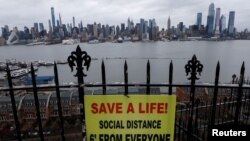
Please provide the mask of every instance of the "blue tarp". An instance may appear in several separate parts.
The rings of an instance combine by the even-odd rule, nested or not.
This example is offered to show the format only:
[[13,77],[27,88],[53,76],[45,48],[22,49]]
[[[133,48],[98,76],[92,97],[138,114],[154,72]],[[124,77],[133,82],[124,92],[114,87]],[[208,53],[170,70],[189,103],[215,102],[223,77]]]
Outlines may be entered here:
[[[51,83],[51,82],[54,78],[54,76],[37,76],[36,79],[36,84],[40,85],[41,84],[47,84]],[[32,85],[32,77],[28,77],[24,78],[24,81],[25,85]]]

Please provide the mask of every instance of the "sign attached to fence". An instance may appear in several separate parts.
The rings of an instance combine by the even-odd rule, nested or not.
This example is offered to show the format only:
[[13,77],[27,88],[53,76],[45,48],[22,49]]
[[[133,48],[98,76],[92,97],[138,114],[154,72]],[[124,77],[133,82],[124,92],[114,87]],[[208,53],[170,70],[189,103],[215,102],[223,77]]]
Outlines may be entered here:
[[85,97],[85,108],[86,122],[87,140],[90,141],[161,141],[174,141],[175,108],[176,110],[176,95],[129,95],[129,97],[122,95],[99,95],[97,96],[89,95]]

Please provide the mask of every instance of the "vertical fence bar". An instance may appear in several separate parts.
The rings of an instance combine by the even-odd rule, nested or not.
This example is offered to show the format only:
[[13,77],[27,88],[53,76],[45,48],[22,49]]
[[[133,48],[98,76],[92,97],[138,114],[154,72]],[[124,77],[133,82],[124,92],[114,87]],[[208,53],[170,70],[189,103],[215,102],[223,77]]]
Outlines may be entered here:
[[124,70],[124,78],[125,90],[125,94],[127,97],[128,93],[128,68],[126,60],[125,59]]
[[19,141],[23,140],[22,139],[21,137],[21,133],[20,124],[18,118],[18,113],[17,111],[15,98],[14,96],[13,85],[11,77],[11,74],[8,64],[6,64],[7,70],[7,74],[8,82],[10,90],[9,92],[10,92],[11,101],[12,105],[12,107],[14,118],[15,123],[16,127],[16,132],[18,140]]
[[84,89],[84,77],[88,76],[83,72],[83,71],[86,66],[87,71],[89,69],[91,61],[91,57],[88,55],[86,51],[82,51],[79,45],[78,45],[76,49],[76,51],[71,52],[71,54],[68,58],[68,63],[71,69],[72,72],[75,65],[76,67],[77,73],[73,76],[77,77],[78,81],[78,95],[80,106],[81,104],[80,111],[81,116],[82,132],[82,136],[84,140],[86,136],[85,123],[85,116],[84,99],[85,92]]
[[240,77],[238,91],[237,102],[235,114],[234,123],[235,124],[237,125],[239,120],[239,118],[241,115],[241,106],[242,100],[241,102],[242,98],[242,88],[244,80],[245,66],[243,61],[243,63],[241,68]]
[[37,122],[39,127],[39,131],[40,139],[42,141],[44,141],[44,138],[42,126],[42,121],[40,115],[40,107],[38,97],[37,89],[36,80],[34,68],[32,63],[31,65],[31,74],[32,78],[33,90],[35,103],[36,109]]
[[200,79],[197,76],[198,72],[200,74],[202,72],[203,66],[200,62],[199,59],[198,61],[195,55],[193,55],[192,60],[189,60],[187,65],[186,63],[185,67],[186,75],[190,74],[191,76],[187,79],[190,80],[191,80],[191,84],[190,97],[191,108],[189,113],[188,126],[187,141],[189,141],[193,140],[193,139],[191,135],[193,132],[193,118],[195,102],[194,103],[195,95],[195,84],[196,80]]
[[172,59],[169,66],[169,90],[168,88],[169,92],[169,95],[172,95],[172,88],[173,74],[173,66]]
[[214,126],[215,121],[216,109],[217,100],[218,94],[218,85],[219,81],[220,67],[220,63],[218,62],[217,64],[215,78],[214,92],[213,103],[212,111],[211,122],[211,124],[210,122],[211,126]]
[[54,71],[55,79],[56,89],[57,103],[59,116],[60,120],[61,134],[61,140],[64,141],[65,141],[64,128],[64,121],[62,111],[61,101],[60,92],[59,85],[58,74],[57,65],[58,64],[54,63]]
[[147,83],[146,94],[150,94],[150,63],[148,59],[147,66]]
[[105,65],[103,59],[102,61],[101,69],[102,73],[102,77],[103,91],[103,95],[106,95],[106,78]]

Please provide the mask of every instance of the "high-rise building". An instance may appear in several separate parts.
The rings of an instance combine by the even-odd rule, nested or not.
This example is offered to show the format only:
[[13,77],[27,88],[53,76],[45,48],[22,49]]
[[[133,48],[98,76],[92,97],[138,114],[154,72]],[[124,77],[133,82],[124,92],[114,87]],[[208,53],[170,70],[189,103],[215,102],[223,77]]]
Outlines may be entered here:
[[[215,28],[217,28],[219,29],[219,25],[220,17],[221,9],[220,8],[216,8],[216,13],[215,24]],[[216,30],[217,30],[218,29],[216,29]]]
[[59,24],[61,28],[62,26],[62,22],[60,12],[59,14]]
[[44,30],[44,26],[43,23],[39,23],[40,32]]
[[168,33],[170,31],[171,27],[171,20],[169,15],[167,26]]
[[39,31],[38,27],[38,23],[34,23],[34,29],[35,33],[38,33]]
[[208,35],[213,35],[214,27],[214,21],[215,11],[214,6],[215,8],[214,3],[211,3],[209,6],[208,14],[207,19],[207,31]]
[[93,36],[97,38],[98,38],[98,25],[95,23],[94,22],[93,29]]
[[197,13],[197,19],[196,24],[198,27],[198,29],[200,29],[202,24],[202,13]]
[[53,31],[54,31],[56,26],[55,25],[56,23],[55,18],[54,9],[55,8],[51,7],[51,11],[52,25]]
[[228,26],[228,33],[229,35],[233,35],[234,31],[234,27],[235,15],[235,11],[230,11],[229,15]]
[[227,27],[226,26],[226,18],[223,14],[220,19],[220,31],[222,34]]
[[144,29],[144,22],[145,24],[144,19],[141,18],[140,21],[140,35],[139,33],[140,37],[139,35],[140,39],[143,39]]
[[75,27],[75,17],[73,17],[73,27]]
[[215,25],[215,36],[219,37],[220,35],[220,25],[219,27],[220,23],[220,8],[217,8],[216,11]]
[[123,23],[121,23],[121,32],[122,34],[125,30],[125,24]]
[[129,17],[127,22],[128,30],[130,31],[131,30],[131,26],[130,17]]
[[52,27],[50,19],[48,22],[49,26],[49,31],[52,32]]

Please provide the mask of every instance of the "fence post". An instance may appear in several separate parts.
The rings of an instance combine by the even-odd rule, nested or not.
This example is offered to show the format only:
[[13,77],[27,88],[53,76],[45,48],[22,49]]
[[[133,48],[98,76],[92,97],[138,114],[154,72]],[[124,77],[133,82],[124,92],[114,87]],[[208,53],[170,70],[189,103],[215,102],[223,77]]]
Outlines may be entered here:
[[169,92],[169,95],[172,95],[172,88],[173,74],[173,66],[172,59],[169,66],[169,90],[168,88]]
[[10,90],[10,94],[12,106],[13,113],[16,126],[16,132],[18,140],[19,141],[23,140],[22,139],[21,137],[20,124],[18,118],[18,113],[17,111],[15,98],[14,96],[13,85],[11,77],[11,74],[8,64],[6,64],[7,70],[6,68],[7,74],[8,82]]
[[85,66],[87,70],[89,69],[91,61],[91,57],[87,54],[87,52],[81,50],[80,46],[78,45],[76,49],[76,51],[71,52],[71,54],[68,58],[68,63],[71,69],[71,71],[73,71],[73,67],[76,66],[76,71],[77,71],[75,75],[74,76],[78,78],[78,86],[79,98],[79,102],[81,105],[80,112],[81,116],[82,128],[82,133],[84,139],[86,137],[85,124],[85,117],[84,100],[84,94],[85,96],[84,89],[84,81],[83,77],[84,77],[88,76],[83,72]]
[[31,66],[31,74],[32,78],[33,90],[35,103],[36,109],[37,122],[39,127],[39,131],[40,139],[42,141],[44,141],[44,137],[43,132],[42,123],[40,113],[40,106],[38,98],[37,88],[36,81],[35,73],[34,68],[32,63]]
[[128,94],[128,68],[126,60],[125,59],[124,70],[124,78],[125,92],[125,96],[129,95]]
[[61,101],[60,92],[59,85],[58,74],[57,65],[54,61],[54,73],[55,77],[56,91],[57,102],[58,110],[60,121],[61,133],[61,137],[62,141],[65,141],[64,128],[64,121],[62,111]]
[[237,101],[235,114],[234,123],[235,124],[237,125],[239,121],[238,121],[239,119],[240,114],[241,116],[240,112],[241,110],[241,106],[242,100],[241,102],[242,98],[242,87],[244,82],[244,78],[245,68],[244,61],[241,68],[240,77],[238,90]]
[[103,59],[102,61],[101,69],[102,71],[102,77],[103,91],[103,95],[106,95],[106,79],[105,66]]
[[193,55],[192,60],[189,60],[187,64],[185,66],[186,75],[188,76],[190,73],[190,78],[189,76],[188,80],[191,80],[191,86],[190,97],[191,105],[191,109],[189,113],[188,126],[188,130],[187,141],[188,141],[192,140],[191,136],[192,132],[193,113],[194,107],[195,101],[194,103],[195,93],[195,84],[196,80],[200,79],[197,77],[197,73],[201,74],[203,67],[204,66],[200,63],[199,59],[198,61],[195,55]]
[[214,90],[213,105],[212,109],[211,124],[210,122],[211,126],[214,126],[215,121],[216,109],[217,100],[218,94],[218,88],[219,78],[220,68],[220,64],[218,61],[216,69],[215,83]]
[[147,77],[146,75],[147,79],[147,83],[146,94],[148,94],[149,96],[150,92],[150,63],[148,59],[147,66]]

